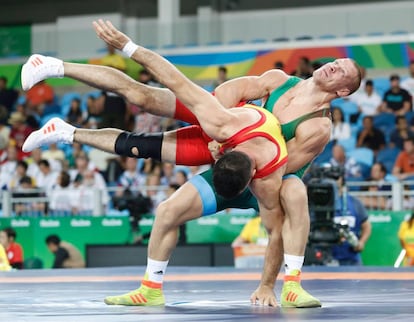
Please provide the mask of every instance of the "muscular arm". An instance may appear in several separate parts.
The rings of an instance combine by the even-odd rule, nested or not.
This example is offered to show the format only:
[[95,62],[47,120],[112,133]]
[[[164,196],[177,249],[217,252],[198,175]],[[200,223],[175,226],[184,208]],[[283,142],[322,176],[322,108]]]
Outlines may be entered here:
[[331,121],[327,118],[314,118],[301,123],[296,130],[296,134],[295,137],[287,142],[287,146],[289,155],[289,159],[286,173],[291,173],[295,172],[314,159],[318,155],[322,152],[325,146],[329,141],[331,133]]
[[225,82],[215,89],[215,95],[222,104],[226,107],[233,107],[242,101],[261,99],[270,95],[271,91],[285,82],[288,77],[283,71],[277,70],[270,70],[259,76],[248,76],[236,78]]
[[[220,142],[228,138],[234,131],[229,134],[229,126],[233,126],[234,122],[234,115],[221,106],[217,99],[202,88],[191,81],[172,64],[158,54],[139,45],[130,58],[142,65],[156,78],[173,92],[196,116],[207,135]],[[116,29],[109,21],[105,22],[101,20],[94,22],[95,31],[99,37],[116,48],[121,49],[131,40],[128,37]]]

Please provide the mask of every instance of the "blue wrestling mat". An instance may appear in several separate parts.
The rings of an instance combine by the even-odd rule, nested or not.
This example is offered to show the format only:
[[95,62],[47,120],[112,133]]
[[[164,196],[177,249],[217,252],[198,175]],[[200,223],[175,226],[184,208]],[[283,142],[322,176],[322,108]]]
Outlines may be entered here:
[[[257,288],[260,275],[260,270],[236,270],[232,268],[168,268],[164,289],[167,303],[165,307],[139,307],[107,306],[103,301],[105,296],[122,294],[138,287],[145,267],[124,267],[120,268],[96,268],[69,270],[26,270],[0,273],[0,322],[41,321],[67,322],[151,321],[258,321],[371,321],[414,321],[414,269],[408,269],[353,267],[304,267],[302,286],[322,301],[322,308],[302,309],[264,307],[250,304],[249,299],[251,293]],[[282,275],[276,285],[276,294],[279,300],[282,284]]]

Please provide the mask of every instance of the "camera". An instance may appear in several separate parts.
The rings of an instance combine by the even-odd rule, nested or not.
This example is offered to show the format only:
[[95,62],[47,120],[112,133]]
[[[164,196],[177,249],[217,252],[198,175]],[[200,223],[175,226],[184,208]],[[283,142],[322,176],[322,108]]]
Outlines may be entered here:
[[337,213],[341,214],[346,210],[342,208],[341,198],[344,198],[339,191],[342,187],[344,180],[344,171],[343,167],[329,165],[314,166],[309,173],[309,179],[307,185],[308,203],[311,216],[311,225],[308,243],[305,256],[305,264],[310,265],[338,265],[332,255],[332,247],[346,240],[351,246],[355,247],[358,243],[358,239],[345,220],[338,222],[334,219]]
[[[140,192],[133,193],[129,188],[126,188],[121,196],[114,196],[112,200],[114,208],[115,208],[121,211],[128,209],[130,222],[131,230],[132,235],[139,235],[139,221],[141,220],[142,216],[152,211],[153,204],[151,198],[145,196]],[[149,239],[149,234],[139,237],[134,243],[142,242],[145,239]]]

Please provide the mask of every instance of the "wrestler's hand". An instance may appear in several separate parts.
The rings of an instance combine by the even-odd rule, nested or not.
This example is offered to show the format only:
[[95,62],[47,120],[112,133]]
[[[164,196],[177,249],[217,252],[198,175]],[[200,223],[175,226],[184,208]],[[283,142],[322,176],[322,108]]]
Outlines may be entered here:
[[214,160],[218,160],[221,155],[220,152],[220,145],[217,141],[213,140],[208,143],[208,148],[211,153]]
[[101,18],[97,21],[93,21],[93,25],[97,36],[103,40],[108,44],[116,48],[117,49],[122,50],[126,44],[130,41],[130,38],[120,31],[115,28],[109,20],[104,22]]
[[259,285],[259,286],[252,294],[250,298],[251,303],[254,304],[258,303],[259,305],[276,307],[277,306],[277,302],[275,294],[273,288],[266,286]]

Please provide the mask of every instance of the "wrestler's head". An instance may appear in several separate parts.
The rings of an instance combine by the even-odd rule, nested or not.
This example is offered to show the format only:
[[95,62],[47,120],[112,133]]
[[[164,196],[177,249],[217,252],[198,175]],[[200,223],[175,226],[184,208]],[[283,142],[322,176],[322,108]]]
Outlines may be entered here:
[[361,72],[359,67],[354,60],[347,58],[342,59],[336,59],[335,61],[325,64],[313,72],[313,77],[316,84],[323,90],[327,92],[334,93],[339,97],[349,96],[359,88],[361,81]]
[[247,187],[251,180],[253,175],[252,163],[249,157],[244,153],[237,151],[233,151],[225,154],[216,162],[213,168],[213,183],[217,193],[224,198],[229,199],[236,197]]

